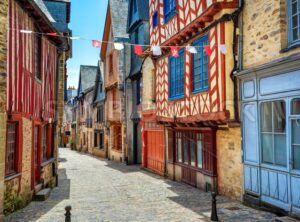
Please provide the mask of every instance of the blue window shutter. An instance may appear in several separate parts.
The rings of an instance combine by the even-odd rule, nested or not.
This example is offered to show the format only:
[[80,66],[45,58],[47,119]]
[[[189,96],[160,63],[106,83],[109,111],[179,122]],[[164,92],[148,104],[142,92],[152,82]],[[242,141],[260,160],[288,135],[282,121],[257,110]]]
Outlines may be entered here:
[[165,23],[169,21],[175,14],[176,10],[176,0],[164,0],[164,11]]
[[156,11],[153,15],[152,20],[152,24],[153,28],[157,27],[158,25],[158,12]]
[[197,92],[204,91],[208,89],[208,57],[204,50],[203,46],[207,45],[208,43],[208,39],[207,35],[206,35],[197,40],[192,44],[197,47],[197,49],[198,53],[193,55],[193,67],[192,71],[193,75],[192,82],[192,90],[193,92]]

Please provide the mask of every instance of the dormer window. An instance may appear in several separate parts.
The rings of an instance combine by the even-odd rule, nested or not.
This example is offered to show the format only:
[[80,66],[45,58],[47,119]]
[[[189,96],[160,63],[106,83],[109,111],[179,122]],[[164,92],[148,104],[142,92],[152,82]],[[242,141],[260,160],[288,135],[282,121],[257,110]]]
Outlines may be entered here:
[[166,23],[171,20],[176,13],[176,1],[174,0],[164,0],[164,11],[165,23]]

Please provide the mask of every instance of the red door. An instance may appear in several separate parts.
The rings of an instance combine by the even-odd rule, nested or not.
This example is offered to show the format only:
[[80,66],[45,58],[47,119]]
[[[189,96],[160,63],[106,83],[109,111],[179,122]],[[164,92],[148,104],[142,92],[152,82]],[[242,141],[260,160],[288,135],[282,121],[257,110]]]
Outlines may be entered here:
[[162,176],[164,173],[164,133],[162,130],[147,130],[146,133],[146,145],[147,153],[147,168],[154,171]]
[[34,150],[33,148],[34,156],[34,163],[33,161],[34,168],[34,185],[37,185],[39,183],[40,179],[40,158],[41,155],[40,150],[40,133],[39,126],[35,126],[34,129]]

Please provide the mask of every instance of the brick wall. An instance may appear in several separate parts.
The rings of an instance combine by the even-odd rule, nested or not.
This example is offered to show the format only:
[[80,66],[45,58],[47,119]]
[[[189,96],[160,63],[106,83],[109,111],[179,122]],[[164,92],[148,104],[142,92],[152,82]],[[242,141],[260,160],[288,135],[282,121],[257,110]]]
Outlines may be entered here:
[[[6,88],[7,68],[6,64],[7,58],[7,29],[6,29],[8,21],[7,15],[8,13],[8,0],[1,0],[0,3],[0,126],[6,126]],[[0,155],[0,222],[2,219],[3,205],[4,183],[4,172],[5,162],[4,155]],[[6,127],[0,127],[0,153],[3,154],[5,153],[6,135]]]
[[241,155],[242,150],[241,149],[241,135],[240,128],[239,127],[235,128],[231,128],[217,131],[217,161],[218,183],[218,191],[222,194],[231,197],[231,198],[240,200],[242,193],[242,179],[243,177]]
[[280,51],[288,46],[287,37],[287,17],[286,12],[287,8],[286,4],[287,0],[266,0],[262,1],[254,0],[246,0],[243,15],[244,32],[243,33],[244,38],[243,47],[244,68],[246,69],[250,67],[260,65],[295,53],[300,52],[300,48],[291,50],[285,53],[281,53]]

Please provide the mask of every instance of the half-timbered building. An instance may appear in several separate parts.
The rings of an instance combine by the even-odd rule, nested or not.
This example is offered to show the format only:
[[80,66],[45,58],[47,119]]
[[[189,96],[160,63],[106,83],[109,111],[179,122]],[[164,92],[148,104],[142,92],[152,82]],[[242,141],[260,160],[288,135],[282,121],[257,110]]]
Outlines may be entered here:
[[[231,77],[236,65],[237,22],[239,10],[239,0],[178,0],[149,0],[150,32],[150,45],[159,46],[163,49],[163,55],[155,58],[156,78],[156,119],[167,128],[167,170],[169,177],[206,190],[216,190],[231,197],[240,198],[242,185],[242,175],[240,140],[240,130],[238,122],[238,112],[236,108],[237,88]],[[178,56],[171,56],[170,47],[175,45],[178,49]],[[191,50],[189,46],[195,47],[196,53]]]
[[104,84],[106,97],[105,108],[105,121],[108,128],[108,159],[114,160],[122,162],[127,160],[126,127],[125,91],[125,84],[124,84],[126,75],[129,65],[129,50],[126,46],[124,50],[117,50],[113,44],[107,44],[107,42],[128,42],[128,34],[126,33],[128,9],[128,0],[109,0],[106,17],[103,38],[103,42],[101,50],[101,61],[103,61],[104,67]]
[[[57,34],[69,36],[70,32],[68,28],[70,9],[70,3],[65,1],[24,1],[12,0],[8,2],[7,25],[7,68],[6,82],[0,86],[6,87],[6,92],[2,95],[6,96],[5,102],[6,122],[0,126],[6,129],[6,135],[2,133],[1,138],[6,138],[5,144],[4,157],[5,162],[4,183],[4,191],[0,185],[0,191],[5,193],[4,202],[4,212],[8,213],[16,209],[17,198],[27,204],[31,199],[33,194],[39,196],[39,189],[55,186],[57,173],[57,129],[59,118],[59,104],[63,102],[63,98],[59,97],[59,92],[63,92],[63,82],[65,75],[65,63],[69,56],[70,44],[66,38],[59,38]],[[65,26],[59,27],[49,6],[50,2],[62,11],[63,19],[59,22]],[[50,34],[39,34],[41,33],[52,33]]]

